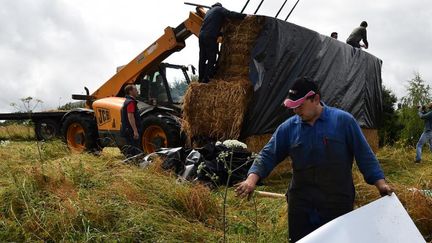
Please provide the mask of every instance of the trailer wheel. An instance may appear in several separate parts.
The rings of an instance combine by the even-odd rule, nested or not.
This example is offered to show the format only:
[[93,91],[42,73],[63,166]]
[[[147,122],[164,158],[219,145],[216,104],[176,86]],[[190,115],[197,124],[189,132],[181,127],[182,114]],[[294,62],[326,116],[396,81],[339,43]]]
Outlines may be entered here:
[[56,120],[44,119],[46,120],[39,120],[35,121],[35,134],[37,139],[47,141],[55,138],[59,132],[59,127],[58,122],[54,121]]
[[180,132],[179,128],[174,125],[169,124],[161,118],[151,115],[151,116],[144,118],[142,122],[142,127],[143,131],[141,141],[143,150],[146,154],[154,152],[160,148],[167,147],[176,147],[180,145]]
[[65,141],[70,150],[74,152],[82,152],[86,151],[91,152],[96,152],[101,150],[101,148],[97,142],[98,136],[98,132],[96,122],[94,118],[88,115],[80,114],[70,114],[65,120],[62,127],[62,132]]

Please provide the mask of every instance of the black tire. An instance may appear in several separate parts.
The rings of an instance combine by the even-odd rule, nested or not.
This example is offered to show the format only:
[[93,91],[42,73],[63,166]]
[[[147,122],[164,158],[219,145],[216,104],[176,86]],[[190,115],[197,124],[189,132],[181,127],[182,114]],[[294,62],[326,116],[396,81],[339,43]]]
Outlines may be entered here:
[[[64,120],[61,131],[62,131],[64,141],[68,146],[70,150],[77,152],[81,152],[85,151],[90,152],[97,152],[102,149],[98,142],[98,131],[96,121],[94,117],[90,115],[86,114],[81,114],[71,114]],[[82,129],[82,133],[78,131]],[[74,132],[76,129],[78,132]]]
[[[141,123],[142,132],[141,143],[143,150],[146,154],[151,153],[160,148],[165,146],[170,148],[177,147],[182,145],[181,141],[180,126],[175,120],[167,117],[162,116],[150,115],[151,116],[144,117]],[[161,137],[153,137],[152,141],[148,142],[150,140],[145,138],[147,130],[153,128],[158,127],[165,135],[166,140]],[[149,150],[145,142],[154,144],[154,149]]]
[[43,119],[45,120],[39,120],[35,121],[35,133],[37,140],[44,141],[52,140],[53,139],[59,135],[60,129],[59,122],[55,120],[47,119]]

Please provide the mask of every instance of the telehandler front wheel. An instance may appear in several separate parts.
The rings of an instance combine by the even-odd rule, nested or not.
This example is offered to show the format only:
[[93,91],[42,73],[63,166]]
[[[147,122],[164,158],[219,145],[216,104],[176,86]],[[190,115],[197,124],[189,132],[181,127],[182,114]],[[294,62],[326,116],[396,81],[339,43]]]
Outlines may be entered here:
[[62,132],[65,141],[68,147],[72,152],[76,152],[80,153],[85,151],[92,152],[100,151],[101,147],[99,146],[97,141],[98,137],[97,125],[95,119],[89,115],[85,114],[70,114],[65,120],[62,127]]
[[167,148],[180,146],[180,129],[176,126],[174,124],[170,124],[162,118],[152,115],[147,117],[142,120],[142,127],[143,131],[142,133],[141,142],[143,150],[146,154],[152,153],[161,148]]

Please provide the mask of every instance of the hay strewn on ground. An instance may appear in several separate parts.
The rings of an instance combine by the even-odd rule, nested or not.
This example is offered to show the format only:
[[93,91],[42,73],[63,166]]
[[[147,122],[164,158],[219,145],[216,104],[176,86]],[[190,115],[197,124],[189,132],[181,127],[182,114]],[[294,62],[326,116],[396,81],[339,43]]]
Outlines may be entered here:
[[[14,142],[0,147],[0,156],[3,160],[0,164],[0,241],[14,242],[41,241],[141,241],[186,242],[211,242],[220,241],[222,237],[222,222],[221,218],[223,189],[212,192],[203,187],[190,184],[178,184],[174,175],[161,171],[156,163],[144,170],[121,162],[123,158],[118,149],[107,149],[98,157],[87,154],[70,154],[62,143],[55,142],[40,143],[41,161],[36,142]],[[426,197],[418,191],[409,191],[408,188],[431,189],[432,183],[432,156],[429,151],[425,151],[422,164],[414,164],[415,148],[406,148],[384,147],[377,154],[388,180],[395,189],[398,196],[426,240],[432,240],[432,230],[431,199]],[[252,201],[240,200],[234,195],[234,191],[230,187],[228,195],[228,238],[230,242],[287,242],[287,203],[282,199],[255,198],[256,204]],[[287,164],[282,163],[278,167],[258,190],[285,193],[292,174]],[[357,191],[356,206],[367,204],[380,197],[374,187],[366,184],[357,168],[354,168],[355,187]]]
[[[222,213],[223,188],[219,191],[210,191],[207,187],[189,183],[177,183],[174,175],[160,170],[160,160],[145,169],[122,163],[123,157],[117,148],[108,148],[98,157],[87,154],[71,154],[61,142],[55,141],[40,144],[42,160],[36,158],[40,156],[35,142],[13,142],[0,147],[0,156],[3,160],[0,164],[0,242],[6,242],[63,241],[82,242],[86,241],[155,242],[219,242],[222,238]],[[286,237],[286,226],[278,226],[280,201],[265,199],[257,199],[256,205],[252,201],[240,200],[234,196],[234,191],[230,190],[228,194],[228,242],[246,242],[283,242]],[[269,214],[273,209],[277,214]]]
[[201,136],[208,136],[212,138],[221,140],[230,139],[236,139],[239,137],[245,112],[246,112],[248,103],[252,94],[252,86],[248,80],[241,79],[227,82],[222,80],[214,80],[208,84],[192,83],[189,87],[184,97],[183,112],[183,121],[182,128],[190,138]]

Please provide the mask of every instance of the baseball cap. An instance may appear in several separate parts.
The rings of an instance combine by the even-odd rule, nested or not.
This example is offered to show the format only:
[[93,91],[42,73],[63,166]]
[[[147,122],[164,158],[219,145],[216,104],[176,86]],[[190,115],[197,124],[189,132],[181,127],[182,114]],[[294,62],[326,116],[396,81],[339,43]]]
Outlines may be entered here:
[[319,94],[319,91],[317,85],[307,77],[301,77],[296,80],[293,85],[289,91],[287,99],[285,99],[284,104],[287,108],[293,109],[298,107],[308,98],[316,94]]

